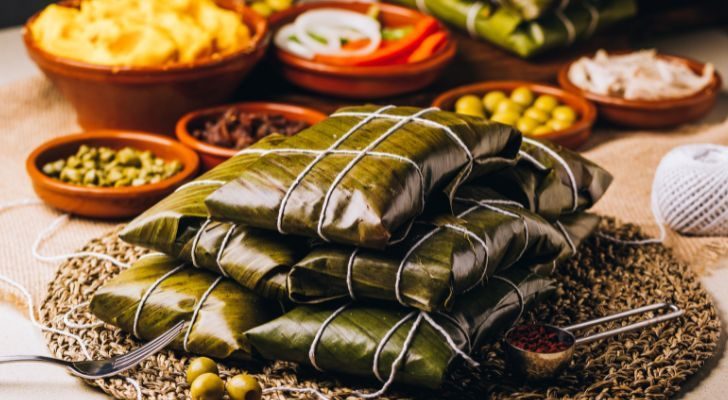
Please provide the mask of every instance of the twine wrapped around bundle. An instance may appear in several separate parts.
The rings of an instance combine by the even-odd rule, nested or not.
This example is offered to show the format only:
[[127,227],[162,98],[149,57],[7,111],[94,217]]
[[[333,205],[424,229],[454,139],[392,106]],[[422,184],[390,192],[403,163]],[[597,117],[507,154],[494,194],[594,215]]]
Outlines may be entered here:
[[728,147],[711,144],[696,144],[677,147],[668,153],[661,161],[656,172],[652,192],[652,208],[658,223],[666,225],[677,232],[688,235],[713,236],[728,236]]

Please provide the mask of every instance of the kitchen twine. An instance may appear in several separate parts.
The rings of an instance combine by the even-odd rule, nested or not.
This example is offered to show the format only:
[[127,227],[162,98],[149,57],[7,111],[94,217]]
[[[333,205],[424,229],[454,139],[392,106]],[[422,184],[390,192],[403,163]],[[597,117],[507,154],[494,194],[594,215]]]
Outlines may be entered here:
[[478,15],[485,5],[485,4],[479,1],[477,1],[468,8],[466,15],[466,28],[469,34],[473,38],[477,38],[477,30],[476,24]]

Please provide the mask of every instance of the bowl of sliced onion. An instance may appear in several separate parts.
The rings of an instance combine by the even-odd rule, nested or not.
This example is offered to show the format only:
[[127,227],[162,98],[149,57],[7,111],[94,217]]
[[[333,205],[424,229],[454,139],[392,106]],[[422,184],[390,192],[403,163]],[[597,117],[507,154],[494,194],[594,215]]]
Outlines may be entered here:
[[455,55],[456,47],[448,31],[435,19],[411,9],[393,5],[367,2],[318,2],[301,4],[272,15],[269,21],[274,30],[275,54],[283,76],[295,85],[316,92],[345,98],[374,99],[398,95],[422,89],[437,79]]
[[721,77],[710,64],[705,64],[688,58],[658,53],[654,50],[610,53],[600,50],[593,57],[586,56],[567,64],[559,71],[558,80],[561,87],[570,92],[583,96],[597,104],[600,117],[619,125],[637,128],[666,128],[697,120],[709,113],[714,106],[722,85]]

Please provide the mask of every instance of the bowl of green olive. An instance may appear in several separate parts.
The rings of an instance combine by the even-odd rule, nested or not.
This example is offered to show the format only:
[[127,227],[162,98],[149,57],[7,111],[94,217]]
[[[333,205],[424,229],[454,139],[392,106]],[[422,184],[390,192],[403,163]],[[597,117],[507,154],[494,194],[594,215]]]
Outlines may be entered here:
[[526,136],[548,140],[573,149],[577,148],[587,140],[591,133],[591,129],[596,119],[596,107],[585,98],[553,86],[522,81],[489,81],[458,87],[442,94],[434,100],[433,105],[444,110],[485,118],[492,121],[514,126]]
[[187,181],[195,176],[199,168],[199,158],[197,154],[180,143],[166,137],[149,133],[111,130],[98,130],[58,137],[43,144],[34,150],[26,160],[26,169],[31,179],[36,194],[49,205],[62,211],[86,217],[112,219],[134,217],[152,206]]

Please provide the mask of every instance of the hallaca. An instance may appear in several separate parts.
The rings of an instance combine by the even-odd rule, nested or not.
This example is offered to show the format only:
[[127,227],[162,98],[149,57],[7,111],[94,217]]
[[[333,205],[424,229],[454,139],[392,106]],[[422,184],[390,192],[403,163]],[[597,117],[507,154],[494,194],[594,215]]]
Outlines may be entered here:
[[585,3],[585,6],[591,6],[596,7],[608,0],[501,0],[500,3],[503,7],[507,7],[519,13],[522,18],[528,21],[533,20],[555,11],[563,11],[570,5]]
[[449,307],[457,295],[487,283],[495,271],[507,268],[516,263],[528,265],[550,263],[571,251],[563,232],[539,216],[525,209],[518,203],[493,195],[464,200],[456,200],[454,207],[455,216],[440,214],[431,219],[419,218],[406,240],[384,250],[373,250],[347,246],[323,245],[314,247],[309,254],[293,266],[288,277],[289,298],[296,303],[318,303],[342,298],[387,300],[426,311],[440,310]]
[[589,209],[603,196],[612,181],[612,175],[601,167],[577,153],[552,143],[528,138],[524,138],[516,167],[504,169],[477,180],[472,184],[463,187],[458,195],[463,197],[476,198],[483,196],[483,190],[494,190],[504,197],[518,202],[525,207],[551,221],[555,221],[564,215]]
[[310,365],[321,371],[375,378],[384,383],[381,393],[395,382],[430,388],[439,388],[457,358],[461,358],[475,364],[468,354],[487,340],[494,337],[513,325],[527,309],[553,292],[555,287],[552,279],[533,273],[527,268],[512,268],[494,277],[488,284],[460,296],[456,301],[451,311],[431,313],[394,306],[380,306],[362,303],[350,303],[340,306],[299,306],[268,323],[248,331],[246,335],[256,350],[266,359],[291,361]]
[[242,170],[237,178],[218,189],[207,198],[206,205],[214,219],[238,222],[283,233],[307,236],[333,242],[380,249],[405,237],[415,217],[424,211],[426,201],[435,190],[451,195],[463,182],[513,164],[521,143],[521,134],[511,127],[476,118],[429,108],[361,106],[340,109],[325,120],[287,139],[274,150],[250,149],[250,153],[259,153],[261,157],[249,167]]
[[527,20],[520,10],[512,7],[495,5],[482,1],[456,0],[388,0],[391,2],[420,10],[436,17],[442,21],[466,31],[473,37],[486,40],[523,58],[528,58],[555,48],[568,46],[579,40],[589,38],[598,30],[636,15],[637,9],[636,0],[606,0],[595,3],[588,1],[573,1],[564,9],[557,8],[542,15],[537,20]]
[[[124,241],[161,252],[176,258],[189,261],[195,266],[217,272],[236,281],[245,287],[270,298],[286,298],[285,276],[290,266],[301,258],[307,249],[306,240],[295,237],[282,238],[278,233],[242,225],[210,220],[203,200],[218,188],[238,176],[240,172],[259,158],[261,154],[251,151],[233,157],[193,181],[189,182],[129,223],[119,235]],[[249,148],[262,150],[274,148],[285,137],[278,135],[270,135]]]
[[280,304],[263,298],[227,279],[190,266],[163,255],[151,255],[140,258],[131,268],[122,272],[97,290],[90,304],[91,312],[101,320],[119,327],[140,339],[152,340],[181,321],[188,321],[187,327],[170,346],[189,353],[199,354],[221,359],[229,358],[241,360],[253,360],[250,344],[243,333],[247,330],[267,322],[281,314]]

